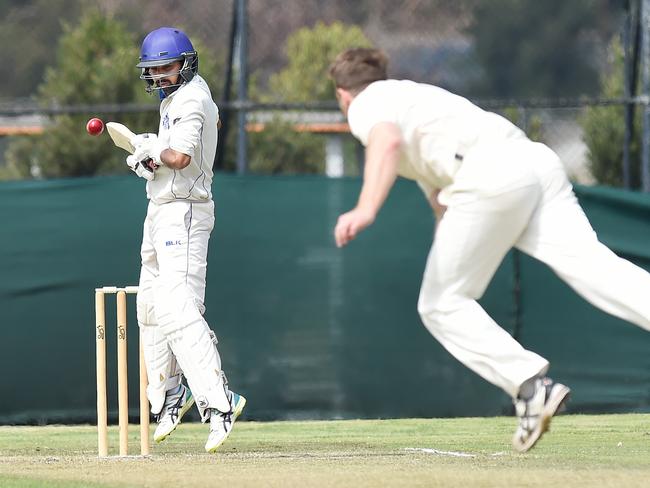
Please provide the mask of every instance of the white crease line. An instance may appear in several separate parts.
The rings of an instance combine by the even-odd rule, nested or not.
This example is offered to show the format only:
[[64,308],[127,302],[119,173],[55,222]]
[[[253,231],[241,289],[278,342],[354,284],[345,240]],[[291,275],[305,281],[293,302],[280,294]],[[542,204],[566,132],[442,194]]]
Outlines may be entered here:
[[472,454],[462,452],[448,451],[439,450],[430,448],[404,448],[404,450],[412,452],[420,452],[432,454],[448,456],[457,457],[468,457],[473,458],[477,456]]

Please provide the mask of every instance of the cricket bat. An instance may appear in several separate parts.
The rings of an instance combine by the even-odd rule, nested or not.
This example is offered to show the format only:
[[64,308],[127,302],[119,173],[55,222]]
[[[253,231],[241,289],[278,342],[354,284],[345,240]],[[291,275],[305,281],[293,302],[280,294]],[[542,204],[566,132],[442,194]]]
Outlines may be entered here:
[[[123,124],[116,122],[106,122],[106,128],[111,138],[116,146],[121,148],[132,154],[135,152],[135,148],[132,142],[136,134],[135,134]],[[140,162],[144,167],[150,171],[154,171],[157,167],[151,158],[148,158]]]
[[111,138],[116,146],[121,148],[132,154],[134,153],[135,149],[132,143],[132,141],[135,135],[129,128],[122,124],[117,122],[106,122],[106,128]]

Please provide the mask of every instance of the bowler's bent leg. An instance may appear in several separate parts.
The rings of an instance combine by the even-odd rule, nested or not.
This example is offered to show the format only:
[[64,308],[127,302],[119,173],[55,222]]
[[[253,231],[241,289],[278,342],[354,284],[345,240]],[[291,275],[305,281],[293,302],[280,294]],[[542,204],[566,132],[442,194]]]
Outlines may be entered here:
[[428,258],[418,304],[418,310],[425,326],[431,333],[453,356],[470,369],[491,383],[501,388],[513,398],[517,396],[520,386],[528,379],[544,374],[548,368],[548,362],[540,356],[525,349],[490,317],[476,301],[484,292],[502,259],[523,231],[539,197],[539,188],[532,184],[489,197],[475,198],[464,195],[453,196],[449,206],[436,231],[435,241]]

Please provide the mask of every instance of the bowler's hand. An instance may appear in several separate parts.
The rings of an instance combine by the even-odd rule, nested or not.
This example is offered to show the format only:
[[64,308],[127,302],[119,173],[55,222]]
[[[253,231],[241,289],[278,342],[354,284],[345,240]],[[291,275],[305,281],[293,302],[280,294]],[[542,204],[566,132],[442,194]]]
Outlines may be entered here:
[[375,214],[366,210],[360,209],[358,207],[350,211],[339,216],[334,232],[334,235],[337,247],[342,247],[355,238],[357,234],[373,223],[375,219]]

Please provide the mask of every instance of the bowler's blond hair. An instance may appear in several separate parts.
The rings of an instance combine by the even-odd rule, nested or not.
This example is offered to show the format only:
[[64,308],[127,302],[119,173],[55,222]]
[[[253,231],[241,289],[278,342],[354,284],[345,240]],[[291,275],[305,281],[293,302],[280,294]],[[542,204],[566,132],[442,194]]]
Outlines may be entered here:
[[329,73],[337,88],[341,88],[352,92],[357,93],[374,81],[383,80],[387,79],[387,70],[388,58],[383,52],[377,49],[369,48],[353,48],[342,52],[335,59],[330,66]]

